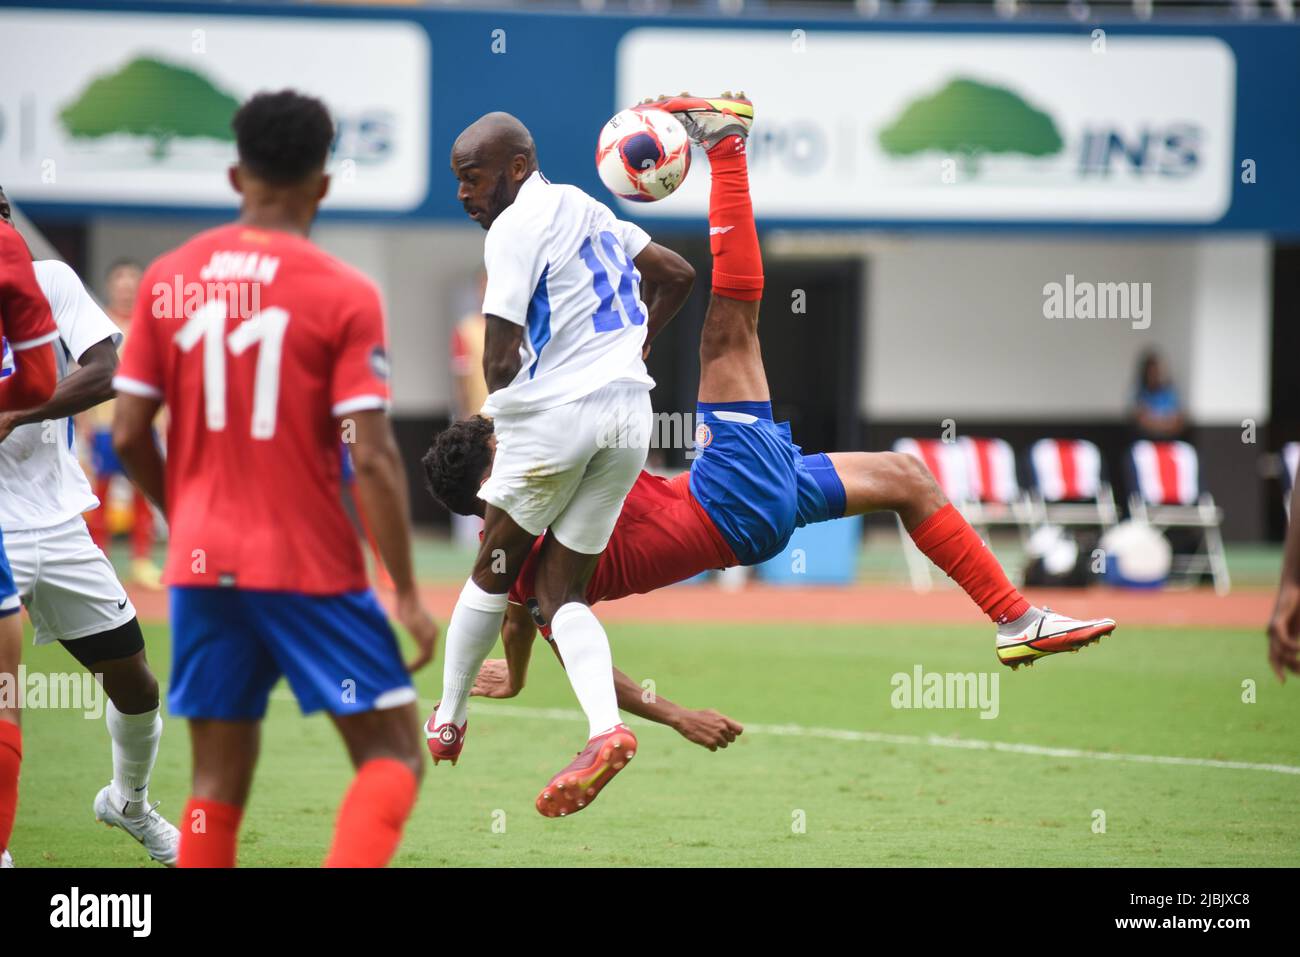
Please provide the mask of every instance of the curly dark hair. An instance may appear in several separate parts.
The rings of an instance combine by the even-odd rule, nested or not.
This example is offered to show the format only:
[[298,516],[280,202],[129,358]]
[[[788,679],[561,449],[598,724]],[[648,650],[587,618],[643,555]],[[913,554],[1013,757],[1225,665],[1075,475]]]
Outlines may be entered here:
[[434,436],[431,446],[421,460],[426,479],[426,486],[431,495],[452,512],[462,515],[478,515],[482,513],[483,502],[476,496],[485,472],[489,470],[492,460],[492,450],[488,441],[493,433],[493,422],[479,414],[452,424],[448,428]]
[[287,89],[277,92],[261,92],[254,95],[239,108],[232,120],[240,162],[254,175],[268,183],[281,186],[295,185],[324,167],[335,133],[334,125],[328,110],[320,100]]

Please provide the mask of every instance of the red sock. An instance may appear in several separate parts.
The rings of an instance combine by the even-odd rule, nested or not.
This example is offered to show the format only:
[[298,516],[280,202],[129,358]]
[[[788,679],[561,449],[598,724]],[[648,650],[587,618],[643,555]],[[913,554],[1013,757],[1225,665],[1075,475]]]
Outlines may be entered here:
[[936,565],[965,590],[970,597],[996,625],[1017,619],[1031,607],[1007,578],[996,558],[956,508],[950,503],[943,506],[910,533],[919,549]]
[[0,851],[7,848],[13,830],[18,799],[18,785],[22,754],[22,739],[21,730],[17,725],[5,720],[0,720]]
[[236,864],[237,835],[243,811],[241,807],[216,800],[191,797],[184,810],[184,819],[178,823],[180,834],[178,866],[182,868],[233,868]]
[[146,496],[137,489],[133,489],[133,518],[131,535],[132,557],[136,559],[147,559],[151,558],[154,536],[154,519],[150,504]]
[[415,774],[402,762],[389,758],[377,758],[366,762],[359,769],[342,803],[336,825],[333,844],[324,863],[324,867],[384,867],[396,851],[406,821],[416,800],[418,787]]
[[709,216],[711,250],[713,258],[712,288],[715,294],[743,301],[756,301],[761,298],[763,286],[762,262],[750,196],[745,139],[733,134],[723,139],[708,152],[712,175]]

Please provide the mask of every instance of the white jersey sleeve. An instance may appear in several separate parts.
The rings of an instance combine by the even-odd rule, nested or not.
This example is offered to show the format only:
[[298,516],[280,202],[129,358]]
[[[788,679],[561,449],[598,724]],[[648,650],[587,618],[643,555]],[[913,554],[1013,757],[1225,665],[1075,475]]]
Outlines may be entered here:
[[494,315],[518,325],[525,325],[528,308],[545,266],[545,245],[542,236],[532,235],[527,219],[510,215],[508,209],[494,224],[485,241],[484,258],[487,281],[482,311],[484,315]]
[[651,237],[645,230],[633,223],[614,218],[614,230],[629,258],[634,259],[651,243]]
[[61,339],[73,359],[79,361],[88,349],[106,339],[111,339],[115,347],[120,345],[123,337],[120,330],[90,296],[74,271],[65,263],[53,259],[33,263],[39,284],[47,296]]

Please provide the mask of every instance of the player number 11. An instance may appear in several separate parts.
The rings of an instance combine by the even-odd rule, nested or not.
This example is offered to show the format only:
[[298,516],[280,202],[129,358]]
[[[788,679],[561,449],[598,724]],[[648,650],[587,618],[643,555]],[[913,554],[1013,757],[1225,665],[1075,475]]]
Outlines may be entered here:
[[209,302],[194,312],[173,338],[182,351],[188,353],[202,340],[203,344],[203,376],[207,427],[212,431],[224,431],[226,424],[226,347],[237,357],[256,343],[260,343],[255,372],[251,434],[254,439],[270,439],[275,435],[283,342],[290,316],[283,308],[273,307],[255,313],[226,335],[227,303],[223,298]]

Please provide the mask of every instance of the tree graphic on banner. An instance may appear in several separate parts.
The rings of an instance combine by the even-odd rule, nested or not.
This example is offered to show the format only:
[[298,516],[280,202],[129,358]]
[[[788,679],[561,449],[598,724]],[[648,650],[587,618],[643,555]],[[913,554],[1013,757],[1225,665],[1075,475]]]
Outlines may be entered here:
[[933,95],[913,101],[894,122],[879,134],[880,146],[891,156],[908,156],[927,151],[939,151],[957,158],[969,172],[976,172],[982,155],[1003,153],[1043,157],[1060,152],[1063,142],[1052,118],[1046,113],[1036,109],[1011,90],[965,78],[957,78]]
[[172,141],[177,138],[206,138],[224,141],[234,140],[229,124],[240,103],[196,71],[149,57],[138,57],[116,72],[96,77],[75,101],[64,107],[59,114],[66,131],[74,137],[91,139],[117,134],[128,134],[147,138],[151,141],[150,156],[157,161],[165,159]]

